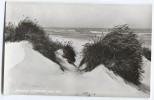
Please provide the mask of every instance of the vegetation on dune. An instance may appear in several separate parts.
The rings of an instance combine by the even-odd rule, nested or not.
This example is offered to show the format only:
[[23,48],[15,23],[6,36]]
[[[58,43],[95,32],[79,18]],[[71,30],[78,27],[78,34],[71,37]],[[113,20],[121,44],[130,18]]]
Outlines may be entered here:
[[[133,33],[133,32],[129,27],[129,26],[125,24],[125,25],[116,26],[108,30],[108,34],[104,36],[102,33],[102,37],[97,37],[92,40],[92,42],[86,43],[82,51],[82,55],[83,57],[81,61],[79,67],[86,63],[86,67],[82,70],[85,71],[91,71],[96,67],[101,64],[103,64],[110,70],[111,70],[117,75],[121,76],[125,81],[135,83],[133,84],[139,85],[140,83],[140,78],[142,71],[142,55],[143,55],[149,60],[151,60],[151,50],[147,48],[143,48],[142,49],[141,44],[137,39],[137,35]],[[71,42],[63,42],[55,41],[51,38],[49,36],[40,25],[38,25],[36,20],[32,20],[28,17],[19,22],[17,26],[13,25],[15,24],[10,23],[9,22],[7,26],[5,26],[5,41],[10,41],[12,42],[17,41],[28,40],[33,45],[33,49],[39,52],[46,57],[60,65],[56,58],[55,51],[59,49],[63,49],[63,57],[67,59],[70,64],[73,64],[75,61],[76,54]]]
[[143,56],[150,61],[151,61],[151,50],[148,48],[144,47],[142,48],[143,52]]
[[114,28],[110,29],[109,30],[107,35],[103,37],[99,38],[95,38],[95,40],[91,43],[89,43],[85,44],[85,45],[82,52],[83,56],[83,58],[80,64],[81,67],[85,62],[86,66],[84,70],[85,71],[90,71],[94,69],[96,67],[101,64],[104,64],[108,69],[113,71],[115,74],[120,76],[125,80],[128,82],[131,82],[137,85],[140,84],[140,78],[142,70],[141,65],[142,67],[142,49],[141,44],[137,39],[136,33],[135,35],[128,26],[129,25],[122,25],[120,26],[115,26]]
[[15,35],[15,25],[12,23],[10,22],[6,24],[8,25],[5,26],[5,31],[4,29],[5,33],[5,39],[4,37],[5,41],[14,41]]
[[64,44],[63,50],[64,54],[63,57],[67,59],[68,61],[68,63],[73,64],[75,61],[76,53],[73,47],[72,48],[72,43],[70,42],[68,42]]
[[67,42],[63,43],[58,41],[51,40],[53,39],[49,37],[49,36],[44,30],[42,26],[38,25],[37,21],[35,20],[33,20],[28,17],[26,17],[26,18],[20,21],[16,27],[14,24],[10,23],[6,26],[5,27],[5,41],[10,41],[12,42],[17,41],[28,40],[33,45],[33,49],[39,52],[46,57],[55,62],[59,64],[59,63],[56,58],[55,51],[59,49],[63,49],[63,51],[65,51],[64,55],[65,59],[66,57],[70,63],[76,62],[75,61],[75,57],[76,55],[74,50],[72,46],[73,45],[69,43],[71,42]]

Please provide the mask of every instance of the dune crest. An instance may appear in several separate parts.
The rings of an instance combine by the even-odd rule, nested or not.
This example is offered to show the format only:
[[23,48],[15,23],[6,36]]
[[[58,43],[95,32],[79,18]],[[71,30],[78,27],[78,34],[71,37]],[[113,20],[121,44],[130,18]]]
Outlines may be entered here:
[[[8,70],[7,71],[8,76],[5,78],[8,79],[9,77],[9,84],[6,85],[9,86],[5,89],[6,94],[12,93],[13,94],[38,94],[38,91],[42,89],[41,94],[64,95],[69,95],[100,96],[110,96],[108,95],[117,96],[121,96],[128,97],[126,96],[139,97],[149,97],[149,94],[143,93],[145,92],[140,91],[133,87],[123,81],[123,79],[118,76],[117,76],[111,71],[110,71],[102,65],[96,67],[93,71],[84,73],[82,74],[76,74],[76,70],[74,66],[68,63],[67,63],[66,59],[63,59],[63,64],[66,64],[67,69],[66,73],[60,70],[59,65],[46,58],[36,51],[33,50],[28,42],[18,42],[20,43],[7,43],[6,45],[7,47],[11,46],[11,49],[7,51],[10,52],[16,48],[22,48],[20,52],[24,52],[24,59],[17,64],[13,66]],[[13,55],[19,54],[20,55],[18,51],[14,51]],[[11,58],[11,60],[10,60],[5,63],[13,63]],[[23,90],[23,89],[29,92],[21,91],[17,91],[19,90]],[[59,53],[59,59],[61,56]],[[58,52],[61,53],[62,55],[62,51]],[[14,44],[15,46],[10,45]],[[8,81],[5,80],[5,82],[8,82]],[[55,91],[60,91],[58,92],[54,92]]]

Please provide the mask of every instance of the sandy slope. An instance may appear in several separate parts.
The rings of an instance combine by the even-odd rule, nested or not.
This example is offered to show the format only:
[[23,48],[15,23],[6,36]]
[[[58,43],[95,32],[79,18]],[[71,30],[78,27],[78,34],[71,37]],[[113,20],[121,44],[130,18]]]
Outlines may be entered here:
[[149,86],[150,86],[150,79],[151,69],[150,65],[151,67],[151,62],[144,57],[143,58],[143,70],[145,71],[142,75],[143,80],[142,78],[141,82],[143,83]]
[[88,40],[76,39],[70,38],[66,38],[58,36],[52,36],[53,41],[54,40],[57,40],[62,42],[66,41],[70,41],[73,42],[73,46],[75,51],[76,51],[77,56],[76,59],[77,59],[75,63],[77,65],[79,65],[82,58],[81,59],[81,54],[80,54],[82,50],[85,43],[90,42]]
[[4,79],[6,79],[4,84],[4,88],[8,87],[10,79],[8,75],[10,70],[11,70],[12,67],[16,66],[16,64],[20,63],[24,58],[25,54],[24,49],[21,45],[23,43],[5,43],[5,58],[4,62],[5,60],[4,65],[4,73],[5,71],[4,75]]
[[[71,70],[64,73],[61,71],[58,65],[46,58],[36,51],[34,51],[29,43],[24,41],[25,42],[13,43],[6,43],[5,62],[5,94],[40,94],[61,95],[77,95],[98,96],[122,96],[143,97],[149,97],[149,94],[147,94],[143,92],[136,89],[136,88],[125,83],[120,77],[116,76],[102,65],[99,66],[93,70],[93,71],[81,74],[75,73],[71,71]],[[147,71],[144,72],[146,72],[143,79],[144,83],[148,84],[149,78],[148,74],[146,74],[149,70],[149,65],[145,67]],[[76,43],[77,52],[78,52],[82,49],[81,43],[85,43],[76,39],[75,42],[72,43]],[[68,65],[68,69],[72,69],[71,65],[65,64]]]

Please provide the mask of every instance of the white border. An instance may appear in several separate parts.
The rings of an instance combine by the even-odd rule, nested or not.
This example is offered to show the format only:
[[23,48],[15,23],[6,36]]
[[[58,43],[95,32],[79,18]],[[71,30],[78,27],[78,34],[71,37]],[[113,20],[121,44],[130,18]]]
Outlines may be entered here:
[[1,0],[4,1],[9,1],[24,2],[45,2],[60,3],[85,3],[88,4],[86,3],[97,4],[101,4],[99,3],[108,4],[152,4],[153,2],[153,0]]
[[[154,45],[154,35],[152,35],[152,53],[151,74],[151,94],[150,98],[129,98],[111,97],[84,97],[66,96],[48,96],[30,95],[17,95],[11,96],[7,95],[0,95],[0,100],[32,100],[34,99],[39,100],[43,99],[48,100],[54,99],[59,100],[88,100],[86,99],[93,100],[111,100],[116,100],[114,99],[121,100],[154,100],[154,85],[153,87],[154,81],[154,67],[153,69],[154,61],[154,51],[153,53],[154,48],[153,43]],[[0,0],[0,61],[2,64],[2,49],[3,33],[4,15],[4,11],[5,1],[9,1],[26,2],[44,2],[61,3],[80,3],[97,4],[153,4],[154,2],[153,0]],[[152,28],[153,30],[154,28],[154,20],[152,20]],[[153,12],[152,16],[154,16],[154,6],[152,12]],[[152,30],[152,34],[154,34],[154,31]],[[1,68],[0,67],[0,71],[1,73]],[[0,75],[0,80],[1,78],[1,74]]]
[[[2,53],[3,39],[3,30],[4,26],[3,28],[4,22],[4,10],[5,4],[4,0],[3,0],[1,1],[0,2],[0,73],[1,71],[0,76],[0,82],[1,82],[2,74],[1,75],[2,71]],[[1,89],[1,83],[0,84],[0,91]]]

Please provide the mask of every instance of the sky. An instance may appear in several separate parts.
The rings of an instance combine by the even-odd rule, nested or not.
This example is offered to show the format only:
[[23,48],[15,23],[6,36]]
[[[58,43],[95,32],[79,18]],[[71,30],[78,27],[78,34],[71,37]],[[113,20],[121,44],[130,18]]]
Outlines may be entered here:
[[29,17],[33,19],[37,19],[38,23],[44,27],[70,27],[91,28],[108,28],[112,27],[116,25],[127,24],[132,28],[146,28],[151,29],[152,25],[152,5],[137,5],[133,4],[129,5],[112,4],[72,4],[58,3],[34,3],[26,2],[28,3],[7,2],[6,5],[6,22],[12,22],[17,24],[20,20],[26,18],[24,17]]

